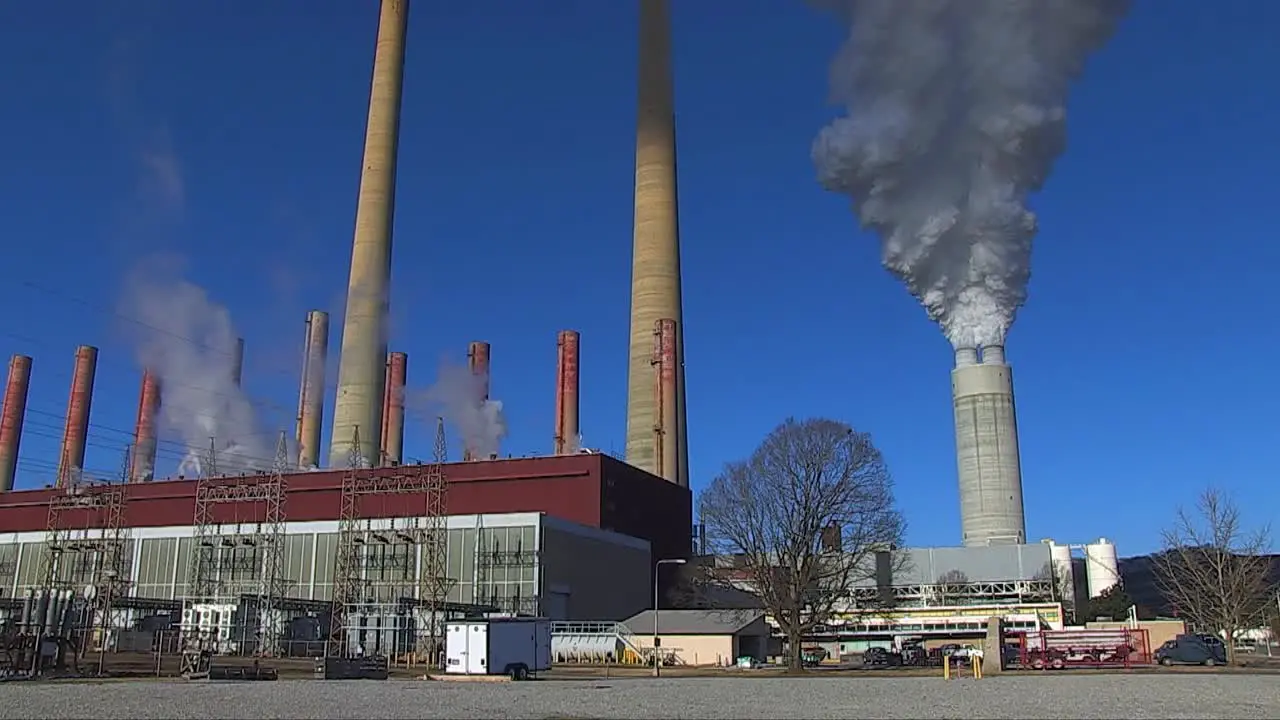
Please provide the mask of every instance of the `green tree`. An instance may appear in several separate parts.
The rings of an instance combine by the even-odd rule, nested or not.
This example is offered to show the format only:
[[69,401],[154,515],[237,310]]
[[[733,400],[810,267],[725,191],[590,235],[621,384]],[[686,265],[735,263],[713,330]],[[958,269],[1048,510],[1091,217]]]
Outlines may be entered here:
[[1101,618],[1108,618],[1119,621],[1129,618],[1130,609],[1134,604],[1131,598],[1121,585],[1117,584],[1106,590],[1097,597],[1089,599],[1077,616],[1078,622],[1091,622]]

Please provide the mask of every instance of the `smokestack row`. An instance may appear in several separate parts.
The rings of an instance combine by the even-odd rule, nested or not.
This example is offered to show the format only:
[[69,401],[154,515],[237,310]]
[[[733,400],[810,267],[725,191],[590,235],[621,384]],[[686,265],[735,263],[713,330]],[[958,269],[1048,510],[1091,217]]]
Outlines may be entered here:
[[61,445],[56,486],[64,487],[77,481],[83,470],[98,355],[98,349],[91,346],[80,346],[76,352],[73,374]]
[[579,414],[579,352],[580,336],[578,332],[570,330],[560,331],[558,338],[558,350],[555,407],[556,426],[554,440],[554,453],[559,455],[576,453],[579,449],[580,441]]
[[[341,348],[330,452],[331,463],[349,455],[353,449],[364,462],[372,465],[379,457],[384,393],[388,311],[398,136],[409,0],[382,0],[372,79]],[[352,448],[352,441],[359,434],[359,448]]]
[[675,127],[668,0],[640,0],[639,58],[634,203],[633,252],[627,416],[626,461],[658,475],[660,460],[653,428],[660,421],[656,413],[652,353],[654,323],[664,319],[674,321],[675,420],[665,429],[665,443],[676,445],[677,467],[669,479],[682,486],[688,486],[685,381],[676,165]]
[[652,365],[654,370],[654,412],[653,439],[656,461],[655,474],[673,483],[680,484],[679,448],[678,437],[677,350],[678,327],[676,321],[669,319],[660,319],[655,324],[653,335]]
[[9,362],[7,379],[0,416],[0,492],[7,492],[13,489],[29,387],[32,357],[14,354]]
[[159,378],[152,369],[146,368],[143,375],[137,418],[135,429],[129,481],[133,483],[154,480],[157,446],[157,427],[161,402],[161,387]]
[[[489,400],[490,388],[490,343],[477,341],[469,343],[468,356],[468,366],[470,373],[474,376],[479,387],[479,400],[482,405]],[[470,461],[479,459],[475,448],[464,447],[463,461]]]
[[1012,370],[1006,362],[1003,346],[990,346],[982,349],[962,348],[956,351],[952,382],[963,540],[965,546],[1024,543],[1026,538],[1015,406],[1012,383]]
[[403,461],[403,451],[405,408],[405,399],[404,395],[407,378],[407,354],[402,352],[391,352],[387,358],[380,458],[382,465],[400,465]]
[[308,313],[306,320],[306,329],[303,353],[303,363],[295,437],[298,450],[297,464],[298,468],[313,468],[319,466],[327,356],[329,337],[329,317],[327,312],[313,310]]

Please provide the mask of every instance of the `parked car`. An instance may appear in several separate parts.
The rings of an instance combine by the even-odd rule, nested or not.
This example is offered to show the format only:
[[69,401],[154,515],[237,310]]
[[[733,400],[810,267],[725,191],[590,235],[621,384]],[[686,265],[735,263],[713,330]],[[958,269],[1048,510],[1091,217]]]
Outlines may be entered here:
[[1207,642],[1203,636],[1184,634],[1165,642],[1154,654],[1155,660],[1163,665],[1188,664],[1211,666],[1218,664],[1225,664],[1227,660],[1225,649],[1220,640]]
[[873,647],[867,649],[863,654],[862,660],[864,665],[871,666],[897,666],[902,664],[902,656],[883,647]]

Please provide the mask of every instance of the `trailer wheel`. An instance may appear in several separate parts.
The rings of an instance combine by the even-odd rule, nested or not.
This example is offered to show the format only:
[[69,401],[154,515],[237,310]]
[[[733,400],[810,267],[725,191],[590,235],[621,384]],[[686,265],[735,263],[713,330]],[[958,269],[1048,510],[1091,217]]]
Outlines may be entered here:
[[523,681],[528,679],[528,670],[526,666],[522,664],[514,664],[507,668],[511,680],[516,681]]

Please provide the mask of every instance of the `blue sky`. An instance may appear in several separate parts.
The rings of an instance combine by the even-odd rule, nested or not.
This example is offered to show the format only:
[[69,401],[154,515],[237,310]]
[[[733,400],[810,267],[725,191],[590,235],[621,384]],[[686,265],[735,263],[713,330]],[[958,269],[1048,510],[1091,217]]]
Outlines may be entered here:
[[[372,4],[334,0],[188,3],[124,2],[0,4],[0,159],[6,259],[0,265],[0,351],[36,357],[18,483],[26,488],[50,481],[76,344],[102,347],[88,468],[116,469],[137,409],[138,371],[116,308],[124,274],[154,252],[185,257],[188,277],[228,307],[248,344],[247,386],[267,430],[291,427],[305,310],[342,311],[376,19]],[[1124,555],[1151,550],[1176,509],[1210,484],[1229,489],[1255,523],[1269,520],[1280,497],[1274,297],[1266,290],[1280,258],[1272,227],[1280,149],[1271,126],[1280,102],[1270,77],[1280,5],[1140,0],[1109,47],[1096,55],[1071,101],[1069,149],[1035,206],[1042,218],[1029,301],[1007,343],[1015,371],[1029,536],[1076,542],[1110,536]],[[428,386],[442,357],[462,361],[468,340],[493,343],[493,395],[505,402],[511,429],[506,453],[546,452],[551,445],[556,331],[582,331],[583,428],[587,445],[620,452],[623,446],[635,78],[634,2],[471,0],[417,3],[411,14],[394,249],[392,348],[410,353],[410,385]],[[833,416],[874,434],[895,474],[912,544],[955,544],[959,526],[949,389],[950,347],[899,284],[879,267],[877,241],[859,232],[846,202],[819,189],[807,153],[812,136],[835,112],[825,104],[827,63],[843,36],[837,24],[796,1],[702,0],[674,3],[690,447],[694,487],[704,486],[725,461],[742,457],[785,416]],[[429,456],[433,428],[409,424],[406,454]]]

